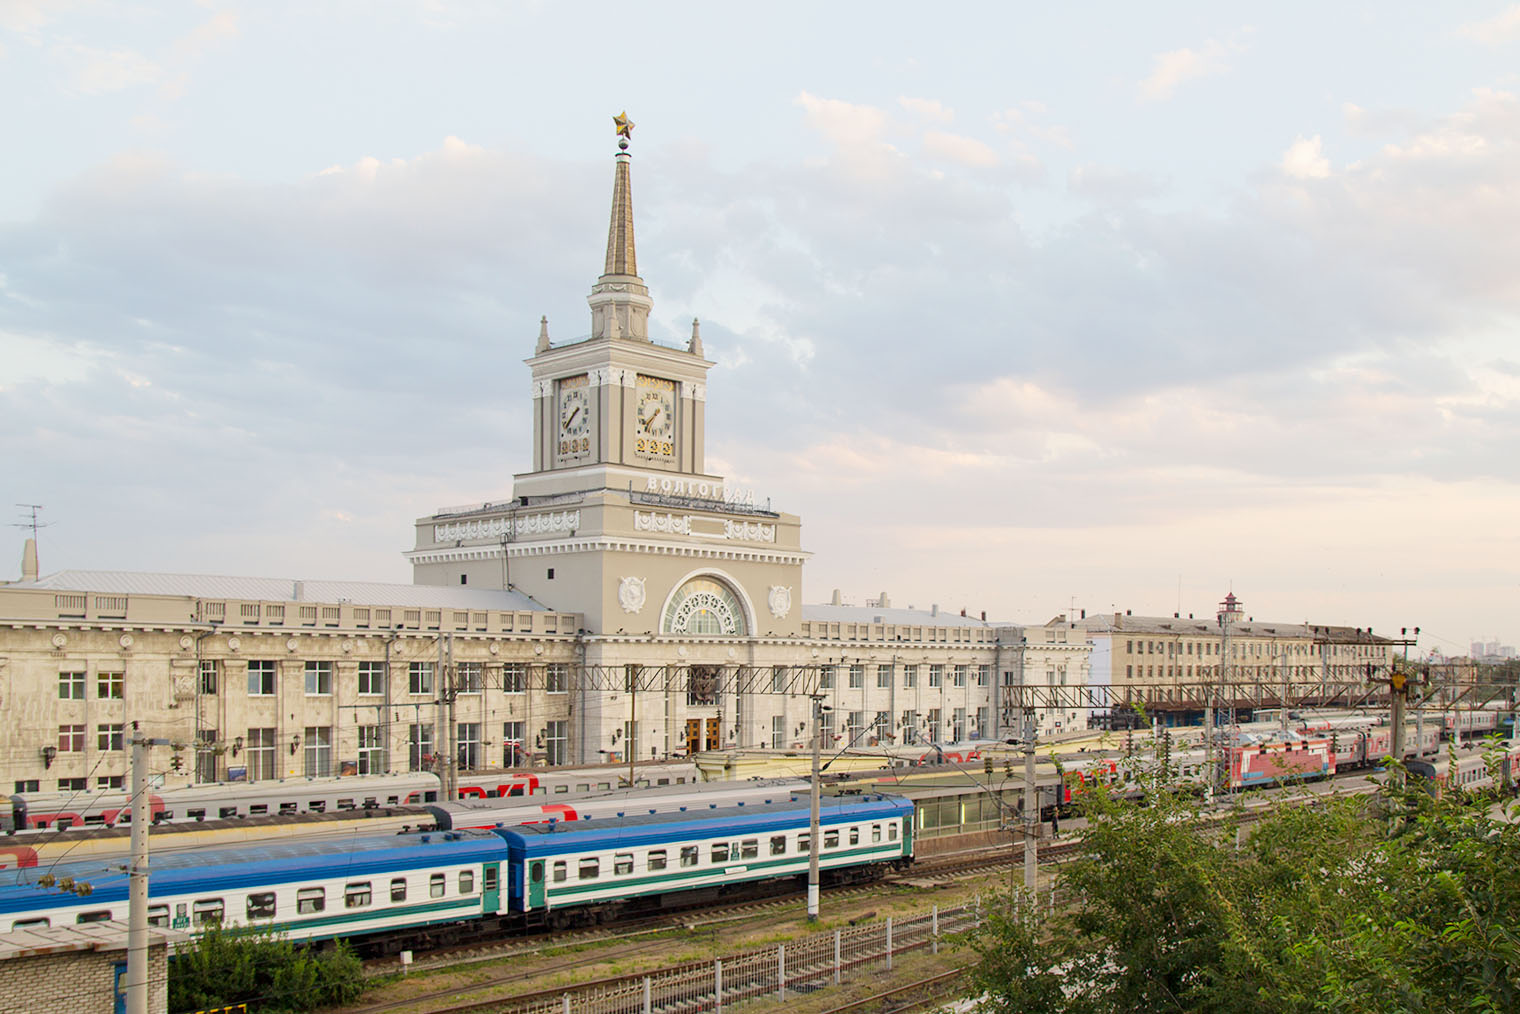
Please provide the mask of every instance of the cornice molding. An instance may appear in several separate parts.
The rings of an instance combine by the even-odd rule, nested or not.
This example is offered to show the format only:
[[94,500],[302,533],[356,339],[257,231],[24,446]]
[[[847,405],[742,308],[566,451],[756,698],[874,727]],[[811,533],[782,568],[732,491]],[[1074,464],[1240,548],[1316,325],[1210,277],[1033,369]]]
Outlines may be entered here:
[[[770,550],[756,547],[728,546],[684,545],[622,537],[602,536],[538,542],[529,544],[511,543],[505,547],[508,559],[592,552],[619,552],[799,566],[812,556],[811,552]],[[403,556],[414,565],[500,559],[504,547],[496,545],[441,547],[403,552]]]

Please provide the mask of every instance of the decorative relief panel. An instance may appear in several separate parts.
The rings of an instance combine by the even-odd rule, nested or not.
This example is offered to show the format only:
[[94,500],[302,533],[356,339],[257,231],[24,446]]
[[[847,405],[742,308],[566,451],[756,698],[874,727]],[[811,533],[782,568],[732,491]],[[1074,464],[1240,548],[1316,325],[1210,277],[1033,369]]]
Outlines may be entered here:
[[732,540],[764,542],[774,543],[776,539],[776,533],[775,526],[745,521],[725,520],[725,538]]
[[640,612],[646,601],[645,579],[638,577],[628,576],[620,579],[618,587],[618,601],[624,611],[631,614]]
[[783,618],[789,613],[792,603],[792,594],[790,586],[770,586],[768,593],[768,604],[771,614],[777,619]]
[[697,401],[705,401],[705,385],[700,383],[685,383],[683,386],[683,391],[687,392],[689,397]]
[[686,516],[678,516],[671,514],[646,513],[634,511],[634,530],[687,535],[691,534],[691,519]]
[[438,524],[434,526],[434,540],[438,542],[490,538],[498,538],[509,532],[508,524],[514,525],[513,532],[517,536],[528,535],[568,533],[580,526],[579,510],[554,512],[515,518],[500,517]]
[[552,395],[553,391],[553,382],[549,380],[536,380],[532,382],[532,396],[535,398],[546,398]]

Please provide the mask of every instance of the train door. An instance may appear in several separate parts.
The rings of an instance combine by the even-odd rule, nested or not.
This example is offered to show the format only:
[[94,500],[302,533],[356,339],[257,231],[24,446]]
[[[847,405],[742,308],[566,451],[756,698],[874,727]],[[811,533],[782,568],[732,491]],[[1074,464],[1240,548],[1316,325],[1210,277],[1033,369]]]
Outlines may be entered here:
[[701,735],[702,723],[700,719],[689,719],[686,723],[685,734],[687,755],[690,756],[702,750]]
[[483,863],[482,890],[483,914],[495,914],[500,908],[499,862]]
[[706,750],[721,750],[721,718],[707,718],[706,723]]
[[526,909],[531,910],[538,910],[545,907],[545,891],[544,860],[533,860],[528,863],[528,881],[526,893],[527,900]]

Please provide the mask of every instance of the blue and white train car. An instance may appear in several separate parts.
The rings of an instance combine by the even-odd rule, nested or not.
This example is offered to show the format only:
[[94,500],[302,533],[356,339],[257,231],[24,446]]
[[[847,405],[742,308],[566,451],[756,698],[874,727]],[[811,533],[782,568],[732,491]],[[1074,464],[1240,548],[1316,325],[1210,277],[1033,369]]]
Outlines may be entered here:
[[[669,812],[631,816],[615,822],[538,824],[494,829],[506,841],[510,860],[507,903],[511,911],[545,919],[555,925],[586,918],[605,918],[629,908],[652,909],[718,896],[736,885],[806,874],[809,866],[810,805],[806,800],[727,807],[693,813]],[[890,865],[903,866],[912,859],[913,803],[897,796],[830,796],[820,810],[820,869],[838,877],[864,878]]]
[[[501,909],[500,888],[507,851],[500,837],[484,830],[445,833],[363,836],[336,843],[332,840],[162,854],[151,858],[149,919],[152,925],[198,931],[210,925],[267,927],[299,940],[351,937],[486,918]],[[85,896],[36,885],[42,868],[0,871],[0,932],[38,926],[54,926],[128,918],[128,880],[119,863],[62,863],[47,872],[92,886]]]

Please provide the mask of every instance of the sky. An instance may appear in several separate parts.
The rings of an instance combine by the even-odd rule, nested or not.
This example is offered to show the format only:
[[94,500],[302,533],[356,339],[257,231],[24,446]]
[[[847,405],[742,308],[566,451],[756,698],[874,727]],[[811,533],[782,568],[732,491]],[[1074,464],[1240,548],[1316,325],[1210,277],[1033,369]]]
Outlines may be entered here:
[[[1028,623],[1071,611],[1210,615],[1231,589],[1256,619],[1422,629],[1418,648],[1462,655],[1473,640],[1520,640],[1520,3],[1111,4],[354,2],[0,2],[0,505],[42,503],[41,566],[408,582],[413,520],[442,506],[505,498],[532,460],[527,367],[543,314],[557,343],[590,334],[586,296],[602,267],[615,152],[612,114],[630,115],[638,264],[654,300],[651,335],[677,343],[697,316],[709,359],[707,468],[804,520],[805,602],[874,597]],[[24,528],[0,529],[0,577],[18,575]]]

